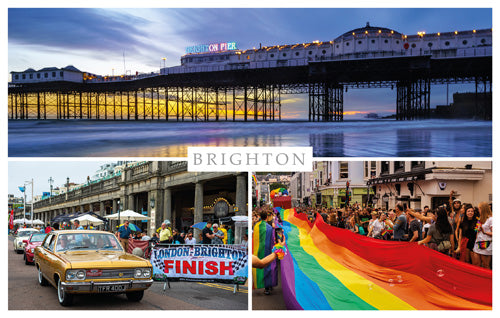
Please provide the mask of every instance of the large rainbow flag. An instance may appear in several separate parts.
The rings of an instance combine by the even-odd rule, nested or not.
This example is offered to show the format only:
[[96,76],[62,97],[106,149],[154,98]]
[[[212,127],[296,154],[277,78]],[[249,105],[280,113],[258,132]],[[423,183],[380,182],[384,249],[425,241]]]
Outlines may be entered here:
[[288,309],[384,310],[411,310],[415,309],[434,310],[444,309],[451,310],[492,310],[492,271],[467,264],[415,243],[386,241],[369,238],[327,224],[318,216],[314,224],[309,223],[305,214],[299,214],[293,209],[281,210],[288,253],[281,262],[282,284],[284,299]]

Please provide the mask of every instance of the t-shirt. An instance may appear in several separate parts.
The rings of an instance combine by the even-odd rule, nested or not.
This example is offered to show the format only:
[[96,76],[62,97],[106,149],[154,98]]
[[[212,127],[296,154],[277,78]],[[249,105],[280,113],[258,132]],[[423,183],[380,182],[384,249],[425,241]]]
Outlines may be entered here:
[[[482,226],[483,231],[478,231],[476,239],[476,243],[473,250],[476,253],[484,255],[492,255],[492,236],[488,235],[483,232],[492,232],[492,217],[489,217]],[[483,246],[480,245],[482,244]]]
[[435,223],[433,224],[431,224],[427,235],[432,237],[431,238],[430,243],[435,243],[439,245],[442,241],[449,241],[450,239],[450,235],[453,233],[441,233],[437,228]]
[[193,236],[191,239],[187,238],[185,240],[185,244],[193,245],[196,244],[196,240]]
[[396,240],[402,240],[405,233],[406,223],[406,217],[404,213],[402,213],[402,214],[398,216],[394,223],[393,239]]
[[384,223],[382,222],[378,219],[377,219],[373,221],[371,227],[372,225],[372,233],[371,231],[372,237],[374,237],[375,238],[380,236],[382,231],[384,228]]
[[212,239],[207,237],[206,233],[207,234],[212,235],[213,233],[211,229],[212,228],[205,227],[202,231],[202,244],[210,244],[212,243]]
[[409,228],[408,240],[411,240],[413,237],[415,231],[417,231],[417,236],[418,236],[416,240],[419,241],[422,239],[422,228],[421,224],[417,219],[413,219],[410,223]]
[[469,250],[473,250],[476,239],[477,231],[476,233],[475,228],[477,223],[477,219],[473,218],[472,220],[468,220],[466,216],[461,222],[460,224],[460,228],[462,231],[462,239],[467,238],[468,239],[467,243],[467,247]]
[[123,225],[119,227],[118,231],[120,235],[120,238],[125,239],[123,238],[128,239],[130,237],[131,233],[130,227],[125,228],[125,226]]
[[[223,244],[223,243],[222,239],[218,238],[219,237],[214,237],[212,240],[212,244]],[[223,236],[224,233],[220,230],[219,230],[214,234],[221,236]]]
[[168,228],[166,228],[160,231],[160,242],[168,241],[170,239],[171,235],[170,229]]

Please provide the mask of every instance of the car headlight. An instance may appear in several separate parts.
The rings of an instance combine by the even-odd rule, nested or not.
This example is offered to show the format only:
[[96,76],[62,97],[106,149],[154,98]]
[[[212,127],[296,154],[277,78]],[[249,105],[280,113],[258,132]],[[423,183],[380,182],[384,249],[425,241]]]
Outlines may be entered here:
[[134,272],[134,278],[149,278],[151,275],[151,269],[149,268],[136,268]]
[[66,280],[84,280],[86,276],[86,274],[84,270],[68,270],[66,273]]
[[31,248],[30,251],[32,253],[34,253],[34,248]]

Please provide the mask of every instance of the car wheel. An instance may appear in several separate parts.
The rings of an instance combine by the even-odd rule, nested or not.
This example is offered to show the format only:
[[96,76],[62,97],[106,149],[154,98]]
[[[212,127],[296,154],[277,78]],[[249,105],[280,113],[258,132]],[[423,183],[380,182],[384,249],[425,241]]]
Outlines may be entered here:
[[17,254],[21,254],[23,252],[19,250],[15,250]]
[[24,260],[26,265],[29,265],[30,263],[28,260],[27,255],[26,257],[26,253],[24,253]]
[[48,281],[44,278],[42,273],[40,267],[38,267],[38,280],[40,285],[42,286],[46,286],[48,285]]
[[57,286],[58,292],[58,297],[59,303],[63,306],[70,306],[73,300],[73,295],[66,293],[63,289],[62,284],[60,279],[59,278]]
[[137,302],[143,299],[144,292],[142,289],[141,291],[127,292],[126,295],[129,301]]

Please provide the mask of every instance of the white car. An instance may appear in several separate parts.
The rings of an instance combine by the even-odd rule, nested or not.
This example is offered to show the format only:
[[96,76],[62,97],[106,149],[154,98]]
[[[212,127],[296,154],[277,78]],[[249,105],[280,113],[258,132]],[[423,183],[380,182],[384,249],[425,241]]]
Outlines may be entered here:
[[34,228],[19,228],[17,232],[14,241],[13,240],[14,251],[19,254],[24,252],[24,247],[25,243],[23,243],[23,240],[27,240],[30,236],[31,234],[36,233],[40,233],[40,231]]

